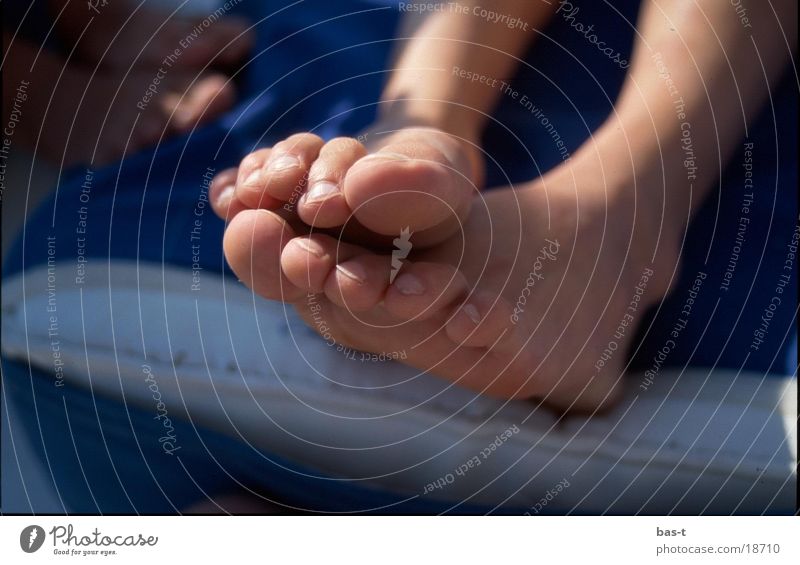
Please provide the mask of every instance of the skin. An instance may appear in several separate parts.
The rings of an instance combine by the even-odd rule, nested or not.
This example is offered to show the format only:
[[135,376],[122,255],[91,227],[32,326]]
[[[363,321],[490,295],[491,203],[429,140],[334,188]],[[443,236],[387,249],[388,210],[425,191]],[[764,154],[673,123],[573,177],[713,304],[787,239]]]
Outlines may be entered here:
[[[230,108],[235,100],[235,90],[225,75],[209,68],[226,68],[242,60],[252,46],[253,35],[245,21],[233,18],[223,18],[206,27],[185,47],[181,45],[198,23],[162,14],[127,2],[112,2],[96,11],[89,9],[86,2],[74,0],[52,0],[49,5],[56,31],[70,51],[67,57],[45,50],[14,35],[13,30],[4,30],[5,55],[3,72],[4,120],[9,117],[17,87],[25,81],[29,83],[29,96],[16,138],[54,164],[65,167],[80,163],[107,164],[171,135],[185,132]],[[155,94],[143,105],[142,100],[157,76],[159,80]],[[165,64],[165,56],[174,54],[176,47],[181,49],[180,56]]]
[[[559,409],[595,411],[614,404],[635,325],[646,309],[664,297],[678,272],[680,251],[691,214],[713,188],[717,175],[741,139],[745,125],[761,107],[796,43],[796,3],[787,0],[773,3],[774,13],[755,2],[743,2],[752,24],[745,28],[729,3],[682,3],[648,0],[642,6],[632,64],[613,114],[571,159],[532,182],[474,197],[460,230],[423,250],[416,246],[394,282],[389,284],[390,257],[311,229],[301,216],[250,206],[238,198],[238,175],[228,170],[212,185],[211,198],[218,213],[230,221],[224,240],[226,258],[241,280],[261,296],[291,303],[308,322],[314,322],[307,295],[312,293],[334,338],[348,346],[372,352],[407,351],[408,364],[481,392],[507,398],[538,398]],[[681,138],[683,123],[690,123],[697,170],[689,179]],[[514,322],[515,306],[538,257],[541,275]],[[683,99],[685,116],[679,119],[665,79],[666,71]],[[539,258],[547,240],[559,242],[553,261]],[[598,366],[615,333],[615,352]],[[630,314],[629,327],[618,329],[626,314]],[[654,64],[653,53],[660,53],[662,66]],[[299,137],[292,144],[313,143]]]
[[6,124],[11,113],[18,86],[27,80],[27,98],[23,103],[19,124],[15,131],[15,139],[50,162],[63,167],[80,163],[107,164],[170,135],[183,132],[218,115],[232,106],[235,99],[235,91],[224,74],[210,73],[202,76],[180,71],[167,73],[154,96],[142,110],[137,106],[156,73],[138,69],[123,73],[93,70],[73,64],[26,41],[17,39],[12,42],[8,34],[4,33],[7,57],[3,75],[3,119]]

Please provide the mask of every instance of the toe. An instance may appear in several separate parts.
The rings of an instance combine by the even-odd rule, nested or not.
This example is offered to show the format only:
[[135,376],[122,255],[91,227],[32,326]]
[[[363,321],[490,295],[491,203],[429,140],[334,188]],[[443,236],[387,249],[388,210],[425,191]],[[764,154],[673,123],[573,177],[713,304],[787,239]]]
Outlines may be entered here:
[[367,311],[377,306],[383,299],[388,284],[389,274],[389,258],[377,255],[366,253],[351,259],[339,262],[329,275],[325,283],[325,294],[333,303],[354,312]]
[[209,198],[212,208],[217,215],[224,220],[228,220],[246,208],[235,196],[235,189],[238,172],[238,168],[230,168],[222,171],[213,178],[209,188]]
[[233,218],[225,232],[223,246],[227,261],[240,280],[260,296],[273,300],[294,301],[305,295],[305,292],[293,285],[282,272],[280,262],[281,253],[287,242],[296,235],[285,220],[272,212],[264,210],[244,210]]
[[231,107],[235,101],[235,90],[233,85],[227,77],[217,74],[212,74],[198,79],[190,84],[178,101],[174,108],[170,122],[173,129],[179,132],[185,132],[198,125],[216,117]]
[[410,136],[407,140],[389,144],[377,152],[361,159],[350,168],[345,178],[344,189],[347,204],[361,224],[374,231],[386,235],[395,235],[407,227],[414,233],[434,229],[440,232],[443,225],[449,228],[438,237],[445,237],[459,228],[459,223],[466,215],[474,188],[468,177],[470,166],[466,157],[451,157],[433,144]]
[[284,205],[293,208],[305,190],[308,171],[318,154],[323,144],[322,139],[313,134],[304,133],[291,136],[272,147],[268,153],[263,153],[259,168],[249,168],[246,176],[240,176],[243,182],[241,188],[237,186],[239,199],[248,206],[255,207],[262,199],[265,193],[274,199],[287,203]]
[[[463,274],[452,266],[435,263],[410,263],[406,262],[402,267],[387,292],[384,301],[385,309],[402,320],[422,321],[443,312],[448,307],[466,294],[467,285]],[[392,265],[392,271],[396,272],[397,265]]]
[[269,195],[266,191],[266,178],[265,169],[270,157],[272,150],[267,148],[254,151],[245,157],[241,162],[238,168],[238,173],[236,181],[235,194],[237,200],[247,207],[252,208],[275,209],[281,206],[281,201]]
[[324,145],[309,171],[307,192],[301,197],[298,207],[299,217],[309,225],[319,228],[329,228],[343,225],[347,222],[351,214],[342,190],[344,178],[350,167],[358,160],[366,155],[366,150],[363,145],[353,138],[336,138]]
[[513,310],[504,298],[491,294],[478,292],[470,296],[465,303],[459,306],[447,324],[446,329],[447,334],[457,345],[469,347],[485,347],[493,349],[506,347],[513,341],[514,329],[511,320]]
[[281,263],[284,274],[297,287],[315,294],[323,292],[327,278],[334,269],[337,263],[346,261],[364,251],[358,247],[340,242],[333,237],[317,233],[306,236],[297,237],[288,242],[281,256]]

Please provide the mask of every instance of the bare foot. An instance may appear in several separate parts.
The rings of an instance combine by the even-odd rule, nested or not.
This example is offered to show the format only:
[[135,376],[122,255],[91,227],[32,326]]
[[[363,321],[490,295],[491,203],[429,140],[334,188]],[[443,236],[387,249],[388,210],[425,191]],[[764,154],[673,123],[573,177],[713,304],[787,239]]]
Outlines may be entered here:
[[307,229],[301,224],[264,209],[247,209],[231,198],[224,174],[212,187],[212,201],[220,214],[234,215],[224,237],[226,259],[242,281],[262,297],[291,303],[312,328],[322,318],[336,340],[347,346],[375,353],[405,351],[408,364],[483,393],[509,398],[540,398],[559,408],[593,410],[613,402],[635,327],[647,308],[665,295],[677,264],[676,244],[662,234],[658,244],[653,229],[659,218],[658,205],[633,207],[633,176],[618,172],[603,182],[602,163],[595,157],[559,167],[541,179],[516,189],[498,189],[475,201],[462,230],[439,245],[423,250],[414,249],[391,284],[391,258]]
[[244,59],[254,43],[254,36],[247,21],[237,17],[194,18],[188,19],[170,14],[170,12],[137,6],[131,2],[116,0],[96,9],[88,8],[86,2],[70,1],[64,7],[64,0],[52,0],[51,10],[58,19],[58,30],[69,44],[77,43],[77,54],[87,62],[119,70],[127,70],[134,65],[157,69],[165,65],[165,57],[170,56],[169,67],[186,70],[198,70],[208,66],[230,66]]
[[214,74],[196,76],[192,73],[172,72],[164,77],[153,91],[147,89],[156,75],[143,71],[132,72],[124,79],[121,74],[92,74],[69,65],[54,90],[52,86],[46,89],[35,82],[47,79],[44,74],[32,79],[30,117],[20,135],[26,143],[54,163],[69,165],[84,162],[100,165],[112,162],[170,135],[187,131],[197,125],[215,117],[232,106],[235,99],[233,86],[224,75]]
[[328,229],[337,234],[344,228],[345,237],[373,246],[389,245],[401,232],[408,233],[413,246],[424,247],[440,243],[455,233],[468,214],[470,205],[481,181],[482,161],[475,142],[459,138],[430,127],[397,127],[378,123],[358,138],[336,138],[326,143],[318,136],[308,133],[293,135],[270,148],[256,151],[244,158],[238,169],[222,172],[217,183],[226,184],[237,208],[268,209],[297,215],[302,221],[316,229]]

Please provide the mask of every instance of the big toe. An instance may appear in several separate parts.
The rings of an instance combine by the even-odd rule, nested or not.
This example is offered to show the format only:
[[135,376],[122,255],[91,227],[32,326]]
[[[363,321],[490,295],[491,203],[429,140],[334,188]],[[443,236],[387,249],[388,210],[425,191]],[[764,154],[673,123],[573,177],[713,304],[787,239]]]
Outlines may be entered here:
[[282,272],[280,260],[283,249],[295,235],[294,231],[283,218],[270,211],[258,209],[256,210],[243,210],[233,218],[225,232],[223,244],[226,259],[234,272],[242,282],[262,297],[274,300],[293,301],[305,295],[304,291],[293,284]]
[[[385,146],[379,151],[357,161],[348,171],[344,181],[344,194],[348,205],[359,222],[372,231],[385,235],[396,235],[406,230],[417,234],[415,244],[431,244],[442,240],[458,230],[460,222],[466,217],[475,187],[471,180],[469,161],[456,150],[447,152],[423,140],[410,138]],[[433,241],[424,242],[426,235],[434,234]]]

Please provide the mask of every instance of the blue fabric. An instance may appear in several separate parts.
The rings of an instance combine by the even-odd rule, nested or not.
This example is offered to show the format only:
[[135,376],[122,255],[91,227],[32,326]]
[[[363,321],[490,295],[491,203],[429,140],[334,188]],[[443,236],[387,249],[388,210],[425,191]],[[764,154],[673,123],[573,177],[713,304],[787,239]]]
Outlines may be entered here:
[[[269,145],[291,133],[311,130],[325,137],[355,134],[373,118],[399,13],[372,3],[310,0],[263,19],[284,2],[242,2],[239,12],[257,21],[258,45],[240,80],[242,101],[227,116],[204,128],[94,172],[88,210],[87,256],[123,258],[188,266],[192,260],[190,232],[205,170],[231,167],[255,147]],[[653,312],[641,329],[643,340],[632,363],[635,368],[648,369],[666,341],[699,271],[707,274],[689,322],[663,365],[744,369],[766,374],[791,374],[797,370],[794,320],[797,272],[795,263],[783,302],[774,312],[764,341],[756,351],[749,348],[776,286],[797,219],[796,172],[796,93],[788,76],[774,93],[773,103],[750,129],[756,196],[750,210],[751,219],[729,291],[720,290],[741,215],[744,155],[736,155],[722,177],[719,190],[707,200],[690,226],[680,280],[657,316]],[[109,399],[98,399],[96,414],[88,392],[67,387],[62,394],[89,415],[70,422],[81,453],[90,454],[94,468],[84,481],[64,432],[61,401],[39,385],[42,375],[8,363],[4,368],[8,399],[23,408],[19,412],[32,413],[33,396],[52,409],[39,410],[39,420],[27,424],[43,436],[55,477],[71,512],[170,512],[199,495],[174,463],[139,452],[132,434],[150,418],[130,409],[130,421],[120,419],[121,405]],[[609,113],[626,72],[557,16],[544,37],[540,38],[511,84],[530,98],[556,127],[570,153],[577,149]],[[253,458],[234,441],[201,430],[183,435],[207,438],[217,457],[229,462],[242,460],[241,476],[249,486],[269,492],[288,503],[328,511],[370,508],[397,501],[394,496],[320,479],[310,485],[299,474],[283,472],[266,457]],[[546,129],[518,101],[504,97],[484,138],[493,160],[488,169],[489,186],[528,180],[558,164],[562,158]],[[57,192],[27,223],[25,243],[17,243],[5,266],[8,275],[47,261],[47,236],[56,236],[60,260],[74,255],[76,211],[86,170],[80,168],[64,176]],[[634,37],[629,22],[636,22],[638,1],[615,2],[616,13],[600,2],[573,2],[615,49],[628,55]],[[200,443],[185,450],[187,462],[207,493],[226,492],[237,487],[221,474]],[[205,270],[225,272],[221,246],[223,224],[208,212],[203,224],[200,263]],[[98,418],[115,429],[108,456],[99,434]],[[122,477],[125,488],[108,477],[112,460],[117,468],[141,471]],[[437,512],[443,507],[410,504],[392,508],[401,512]],[[159,481],[142,480],[145,460]],[[99,506],[94,507],[87,480]],[[160,496],[157,483],[169,492]]]

